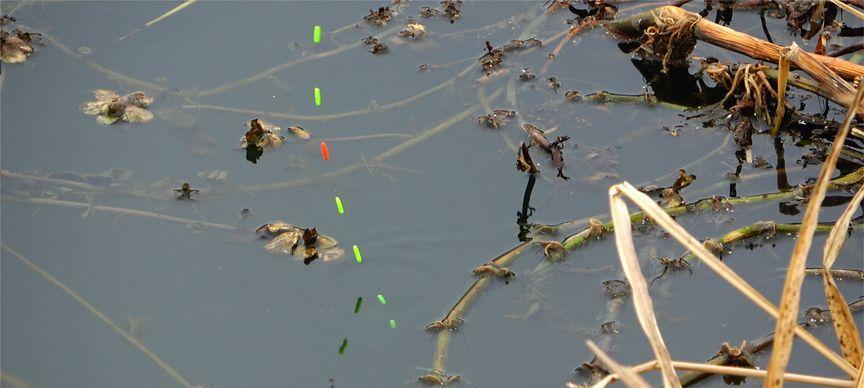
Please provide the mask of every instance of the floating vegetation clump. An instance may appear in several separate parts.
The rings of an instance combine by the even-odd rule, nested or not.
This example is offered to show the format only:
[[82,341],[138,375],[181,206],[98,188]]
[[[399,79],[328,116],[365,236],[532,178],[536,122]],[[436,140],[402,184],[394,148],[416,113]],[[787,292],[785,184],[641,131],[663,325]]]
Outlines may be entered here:
[[331,262],[344,257],[344,250],[339,247],[337,241],[331,237],[319,234],[315,228],[302,228],[280,221],[274,221],[263,225],[256,229],[256,233],[263,238],[272,238],[264,247],[267,252],[280,256],[292,256],[308,265],[313,261],[320,258],[322,262]]
[[111,125],[118,121],[123,121],[131,123],[143,123],[151,121],[154,117],[153,113],[146,109],[149,105],[153,103],[154,99],[146,96],[144,92],[138,91],[122,96],[111,90],[100,89],[93,91],[95,100],[86,102],[82,105],[82,110],[85,114],[96,116],[96,120],[100,123],[106,125]]
[[362,42],[363,43],[370,47],[370,52],[373,54],[381,54],[385,53],[389,51],[389,47],[384,43],[377,38],[372,36],[370,36],[363,39]]
[[[3,62],[10,63],[24,63],[36,50],[33,45],[41,42],[41,33],[27,32],[23,31],[15,27],[11,32],[4,29],[0,30],[0,58]],[[0,19],[0,28],[17,23],[17,19],[4,14]]]
[[368,15],[364,16],[364,20],[369,23],[379,27],[385,26],[392,18],[396,11],[387,6],[381,6],[376,10],[374,9],[370,10]]

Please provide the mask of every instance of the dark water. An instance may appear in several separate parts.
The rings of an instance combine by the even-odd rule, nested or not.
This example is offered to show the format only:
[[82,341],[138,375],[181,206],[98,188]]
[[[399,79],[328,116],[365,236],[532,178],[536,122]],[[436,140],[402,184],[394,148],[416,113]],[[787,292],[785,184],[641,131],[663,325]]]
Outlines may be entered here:
[[[165,176],[173,181],[150,191],[166,201],[113,194],[92,196],[92,203],[235,225],[239,209],[250,208],[252,216],[239,225],[249,229],[276,218],[312,227],[339,240],[348,253],[338,262],[304,264],[264,252],[261,241],[241,242],[230,232],[97,211],[82,218],[83,210],[3,201],[2,240],[74,290],[125,329],[128,317],[144,317],[136,337],[195,385],[218,387],[330,386],[410,386],[432,366],[435,336],[423,331],[424,324],[441,318],[472,282],[471,269],[518,244],[516,220],[527,178],[514,169],[514,154],[498,131],[517,143],[526,140],[516,120],[494,132],[477,126],[475,113],[385,161],[396,169],[359,169],[338,178],[285,189],[202,193],[193,204],[171,200],[170,188],[186,181],[203,190],[214,184],[196,176],[200,171],[225,170],[230,181],[249,186],[314,177],[373,158],[407,139],[403,137],[328,142],[332,160],[322,161],[317,146],[321,139],[388,133],[419,135],[475,104],[480,86],[488,96],[528,65],[538,73],[555,44],[506,56],[507,76],[481,85],[475,81],[484,74],[474,67],[449,87],[395,109],[324,121],[261,117],[280,126],[299,125],[312,132],[312,140],[265,152],[258,164],[248,163],[236,144],[252,114],[190,108],[197,103],[316,117],[401,101],[447,81],[481,56],[484,39],[499,45],[520,36],[547,38],[566,28],[564,11],[528,26],[542,12],[542,2],[465,2],[459,21],[419,19],[430,34],[421,42],[388,42],[391,53],[372,56],[363,46],[301,64],[215,95],[196,95],[296,59],[333,50],[380,31],[360,21],[375,2],[202,2],[120,41],[115,40],[175,6],[174,2],[3,3],[3,14],[14,8],[20,24],[51,35],[74,53],[86,46],[93,52],[78,60],[50,41],[24,64],[2,66],[2,170],[33,174],[69,171],[95,174],[114,167],[133,171],[126,185],[142,190]],[[531,222],[551,224],[608,213],[607,187],[617,181],[671,183],[677,169],[712,153],[687,169],[698,178],[683,194],[689,200],[730,193],[724,174],[736,169],[735,145],[722,123],[709,128],[677,111],[633,105],[570,104],[562,101],[565,89],[641,94],[646,81],[605,32],[597,29],[567,45],[548,70],[564,84],[556,95],[540,80],[516,84],[517,106],[510,106],[503,94],[490,107],[514,109],[529,121],[572,137],[578,148],[565,149],[567,182],[555,178],[549,159],[534,151],[542,171],[533,192]],[[446,368],[475,386],[556,387],[578,379],[572,369],[592,357],[584,344],[588,330],[596,330],[607,308],[600,282],[622,276],[613,242],[607,238],[573,252],[543,280],[526,276],[544,257],[532,249],[512,268],[520,276],[508,285],[496,281],[466,315],[466,323],[453,337]],[[4,250],[2,264],[2,369],[37,387],[151,387],[177,384],[145,356],[65,294]],[[692,275],[672,272],[651,287],[661,328],[674,359],[700,361],[712,355],[723,341],[735,343],[772,332],[774,322],[706,268],[697,264]],[[185,106],[184,113],[198,118],[193,128],[180,128],[158,117],[148,124],[103,126],[78,110],[93,89],[114,89],[122,94],[141,89],[155,96],[154,111]],[[751,250],[739,245],[725,262],[772,300],[778,300],[793,239],[783,235]],[[678,218],[697,237],[717,236],[756,221],[798,222],[801,217],[781,214],[776,201],[737,208],[733,214],[694,214]],[[610,351],[622,363],[635,364],[653,358],[629,301],[617,316],[623,328]],[[662,270],[648,255],[677,257],[682,249],[655,232],[636,236],[646,275]],[[787,136],[783,140],[789,184],[795,185],[817,176],[819,167],[795,162],[810,150]],[[739,196],[778,191],[776,171],[745,167],[736,189]],[[799,342],[789,370],[838,377],[841,372]],[[835,267],[861,267],[862,233],[850,237]],[[548,309],[526,321],[512,318],[529,310],[528,289],[541,290]],[[732,27],[761,37],[757,12],[737,12]],[[755,136],[752,152],[776,165],[778,156],[770,136]],[[824,304],[820,280],[808,279],[803,288],[802,307]],[[54,195],[66,201],[88,202],[81,194],[40,185],[32,197]],[[154,90],[100,73],[94,64],[166,88]],[[768,19],[779,45],[793,41],[780,20]],[[426,3],[412,2],[385,29],[400,25]],[[700,44],[694,55],[739,58]],[[825,235],[816,236],[810,265],[818,265]],[[861,294],[861,284],[840,282],[850,301]],[[846,205],[824,208],[821,220],[833,222]],[[831,328],[815,331],[826,344],[837,344]],[[317,108],[310,100],[313,87],[323,90],[324,102]],[[311,43],[314,24],[326,31],[321,45]],[[359,266],[349,252],[356,243],[365,259]],[[332,199],[341,196],[347,213],[339,216]],[[462,61],[418,74],[420,64],[442,65]],[[681,134],[674,138],[664,129],[678,126]],[[365,300],[358,314],[353,311],[358,296]],[[356,23],[333,37],[328,32]],[[819,111],[815,96],[808,110]],[[613,175],[595,182],[597,173]],[[338,354],[344,337],[349,345]]]

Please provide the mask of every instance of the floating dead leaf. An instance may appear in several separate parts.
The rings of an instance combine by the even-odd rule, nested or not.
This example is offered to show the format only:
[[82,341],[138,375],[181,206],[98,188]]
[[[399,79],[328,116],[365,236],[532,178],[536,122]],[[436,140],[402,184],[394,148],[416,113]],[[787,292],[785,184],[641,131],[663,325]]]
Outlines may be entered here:
[[395,12],[387,6],[383,6],[375,10],[370,8],[369,14],[362,18],[367,22],[376,26],[381,27],[387,24],[392,18]]
[[372,36],[370,36],[360,40],[365,44],[371,46],[369,51],[373,54],[378,54],[385,53],[389,51],[389,47],[378,39]]
[[82,105],[81,109],[85,114],[97,116],[97,121],[105,125],[109,125],[121,120],[131,123],[140,123],[152,121],[154,114],[144,108],[153,103],[154,99],[146,96],[143,92],[139,91],[122,96],[113,91],[101,89],[103,90],[93,90],[95,100],[86,102]]
[[499,109],[494,111],[488,115],[483,115],[478,117],[478,122],[486,127],[496,129],[508,123],[510,118],[515,116],[516,112],[511,110],[503,110]]
[[527,68],[523,68],[518,78],[522,81],[528,81],[536,79],[536,75],[533,73],[529,67],[525,67]]
[[291,126],[286,128],[288,132],[289,132],[301,139],[306,140],[310,139],[311,136],[310,133],[301,127],[297,126]]
[[549,77],[547,80],[547,86],[552,89],[557,95],[557,91],[561,86],[561,84],[559,80],[555,77]]
[[409,18],[400,33],[401,36],[416,39],[422,39],[425,35],[425,26],[411,18]]
[[277,148],[284,144],[284,137],[278,134],[281,130],[281,128],[262,120],[255,118],[246,124],[249,129],[244,136],[240,138],[240,146],[245,149],[251,144],[263,150],[268,149]]
[[[22,63],[31,55],[36,51],[32,44],[40,42],[42,34],[26,32],[16,29],[11,33],[4,31],[0,31],[0,58],[3,62],[12,63]],[[7,22],[14,19],[7,19]]]
[[564,96],[566,101],[571,102],[578,102],[582,101],[582,97],[583,98],[579,92],[575,90],[569,90],[565,92]]
[[421,7],[419,12],[421,16],[427,18],[431,18],[436,16],[440,14],[440,12],[438,9],[429,7],[428,6],[425,6]]
[[453,24],[455,20],[460,18],[461,14],[462,0],[442,0],[442,12],[445,16],[449,18],[450,23]]

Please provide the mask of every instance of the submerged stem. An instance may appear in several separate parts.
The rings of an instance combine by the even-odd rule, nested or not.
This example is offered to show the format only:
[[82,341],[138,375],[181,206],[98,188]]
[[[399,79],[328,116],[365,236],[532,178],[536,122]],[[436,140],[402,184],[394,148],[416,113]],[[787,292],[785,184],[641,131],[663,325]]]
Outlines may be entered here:
[[91,314],[107,325],[115,332],[153,361],[156,365],[164,371],[183,387],[188,388],[194,388],[194,386],[182,375],[175,369],[157,355],[142,342],[125,331],[83,297],[32,261],[27,258],[1,241],[0,246],[11,254],[34,272],[59,288],[87,310]]

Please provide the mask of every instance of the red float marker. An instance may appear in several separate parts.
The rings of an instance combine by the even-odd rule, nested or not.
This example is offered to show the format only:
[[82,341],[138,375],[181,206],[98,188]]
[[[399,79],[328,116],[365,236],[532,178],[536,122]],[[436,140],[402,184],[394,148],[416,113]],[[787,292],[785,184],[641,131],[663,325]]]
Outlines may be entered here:
[[327,146],[325,142],[322,141],[320,144],[322,156],[324,160],[329,160],[329,151]]

